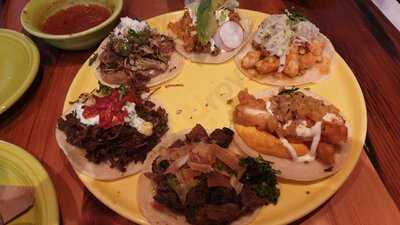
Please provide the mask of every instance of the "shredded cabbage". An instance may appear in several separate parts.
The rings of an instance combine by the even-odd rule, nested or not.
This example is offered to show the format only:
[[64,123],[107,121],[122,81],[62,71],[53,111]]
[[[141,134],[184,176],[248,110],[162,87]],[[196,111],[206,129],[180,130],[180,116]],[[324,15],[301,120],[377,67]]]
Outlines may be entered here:
[[319,33],[319,29],[315,25],[308,21],[301,21],[293,23],[288,16],[284,14],[278,15],[272,15],[267,17],[262,23],[259,27],[255,37],[255,41],[261,44],[270,54],[281,58],[286,55],[289,49],[291,44],[295,39],[301,41],[305,42],[309,42],[315,38]]

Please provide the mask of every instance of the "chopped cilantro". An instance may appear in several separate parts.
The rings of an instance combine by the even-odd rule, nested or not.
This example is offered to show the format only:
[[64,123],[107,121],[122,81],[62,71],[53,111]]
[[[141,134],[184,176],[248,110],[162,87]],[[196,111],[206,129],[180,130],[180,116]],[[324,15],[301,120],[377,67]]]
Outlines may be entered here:
[[258,158],[246,157],[240,159],[240,165],[246,168],[245,172],[240,179],[240,182],[247,184],[256,192],[258,196],[264,198],[270,202],[276,204],[280,194],[280,190],[277,187],[277,179],[276,175],[280,171],[275,170],[271,167],[270,162],[266,161],[259,156]]
[[236,171],[235,171],[225,164],[225,163],[218,159],[217,158],[214,164],[213,163],[213,168],[216,170],[227,172],[230,175],[237,175]]
[[285,9],[285,13],[288,17],[290,21],[294,24],[296,24],[302,21],[307,21],[308,19],[304,16],[300,14],[296,11],[294,9],[288,10],[290,9]]
[[135,31],[136,30],[130,29],[128,32],[128,37],[127,37],[130,42],[136,43],[140,45],[146,43],[151,35],[151,30],[146,28],[146,29],[143,30],[139,32]]
[[99,94],[103,96],[107,96],[110,95],[113,89],[110,87],[101,83],[102,82],[98,82],[99,86],[99,88],[95,91]]
[[120,95],[120,99],[121,98],[127,94],[128,90],[128,88],[124,85],[120,85],[118,89]]

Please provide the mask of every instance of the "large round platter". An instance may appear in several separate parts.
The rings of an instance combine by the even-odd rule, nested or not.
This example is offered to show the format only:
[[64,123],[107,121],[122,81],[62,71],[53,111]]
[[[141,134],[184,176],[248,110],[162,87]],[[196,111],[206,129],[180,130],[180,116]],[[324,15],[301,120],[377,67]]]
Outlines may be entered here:
[[[333,60],[334,65],[330,78],[316,85],[305,85],[313,91],[327,99],[341,109],[343,113],[352,125],[352,146],[351,155],[342,170],[329,178],[316,182],[304,183],[284,181],[280,181],[281,196],[277,205],[271,205],[263,208],[261,213],[252,224],[257,225],[264,225],[288,223],[305,215],[319,206],[335,193],[352,171],[358,160],[365,137],[367,124],[366,111],[364,99],[358,83],[349,67],[337,53]],[[270,88],[259,84],[246,78],[236,67],[232,59],[224,64],[214,65],[191,63],[187,61],[181,73],[174,79],[163,85],[152,96],[164,105],[170,117],[170,131],[174,132],[193,127],[197,122],[210,129],[225,126],[230,126],[230,114],[232,106],[229,100],[236,96],[239,90],[246,88],[253,93]],[[87,188],[101,201],[109,207],[125,217],[140,224],[149,224],[140,213],[136,196],[138,175],[111,182],[98,181],[78,173],[79,177]],[[88,92],[97,87],[97,81],[94,74],[94,69],[86,62],[78,73],[70,88],[65,101],[64,110],[67,110],[69,106],[68,102],[75,99],[83,92]],[[162,32],[166,32],[168,22],[181,16],[183,12],[175,12],[148,19],[150,24]],[[259,12],[242,10],[255,23],[254,30],[267,15]],[[184,86],[175,86],[170,84],[181,84]]]

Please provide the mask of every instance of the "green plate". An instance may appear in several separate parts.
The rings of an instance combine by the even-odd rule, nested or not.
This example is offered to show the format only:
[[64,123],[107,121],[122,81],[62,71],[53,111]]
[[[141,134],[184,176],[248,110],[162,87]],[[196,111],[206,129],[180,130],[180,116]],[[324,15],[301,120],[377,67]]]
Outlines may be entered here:
[[19,147],[3,141],[0,141],[0,185],[12,185],[31,186],[35,187],[35,199],[33,207],[10,223],[10,225],[58,225],[59,223],[58,204],[56,194],[52,183],[47,173],[40,163],[31,155]]
[[40,58],[38,50],[34,43],[29,38],[22,34],[8,29],[0,29],[0,114],[10,107],[14,103],[18,100],[31,84],[37,74]]

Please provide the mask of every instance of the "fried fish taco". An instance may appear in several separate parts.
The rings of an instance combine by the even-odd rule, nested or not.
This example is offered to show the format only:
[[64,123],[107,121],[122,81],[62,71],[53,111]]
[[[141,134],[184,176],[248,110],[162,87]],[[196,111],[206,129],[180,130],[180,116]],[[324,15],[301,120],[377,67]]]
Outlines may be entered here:
[[87,94],[82,94],[77,101],[72,104],[67,112],[59,118],[56,130],[56,137],[58,145],[63,151],[74,168],[77,171],[95,179],[106,180],[113,180],[137,173],[143,168],[143,163],[147,155],[159,142],[168,129],[168,116],[166,112],[163,108],[148,100],[141,100],[140,94],[125,86],[121,86],[118,88],[112,88],[101,85],[99,89],[94,93]]
[[185,5],[184,15],[176,21],[173,21],[168,24],[172,36],[176,38],[176,50],[185,57],[193,62],[202,63],[221,63],[228,60],[238,53],[240,49],[244,46],[249,39],[252,27],[252,23],[250,19],[246,18],[244,14],[238,11],[239,2],[235,0],[195,0]]
[[183,133],[167,138],[150,154],[145,163],[145,170],[138,182],[138,197],[139,207],[142,213],[151,224],[176,225],[184,225],[188,224],[201,225],[216,224],[220,225],[235,224],[248,224],[254,219],[262,206],[272,203],[276,204],[280,194],[277,184],[276,171],[272,169],[269,163],[260,158],[244,157],[234,153],[230,145],[234,134],[229,128],[216,129],[209,136],[203,126],[197,125],[187,135]]
[[259,26],[256,32],[252,35],[252,39],[235,58],[235,62],[238,68],[249,78],[263,84],[282,86],[291,86],[309,83],[315,83],[323,80],[327,78],[332,66],[332,59],[335,53],[334,47],[326,36],[323,35],[316,26],[305,18],[294,12],[286,11],[286,14],[269,15],[265,19]]
[[295,88],[287,89],[283,88],[262,92],[256,95],[251,95],[245,90],[238,93],[238,104],[234,107],[233,118],[233,126],[236,133],[234,140],[243,151],[252,157],[260,155],[266,160],[272,162],[273,167],[281,172],[279,176],[287,179],[303,181],[310,181],[320,179],[331,175],[340,170],[348,157],[351,149],[350,130],[348,122],[337,108],[312,92]]
[[98,56],[92,65],[96,68],[96,76],[102,83],[112,87],[117,87],[122,84],[127,84],[134,76],[136,80],[142,80],[146,81],[149,87],[157,85],[173,78],[183,69],[184,59],[176,52],[174,40],[170,37],[159,33],[148,25],[145,21],[139,21],[128,17],[124,17],[119,24],[109,36],[103,42],[100,46],[98,52]]

